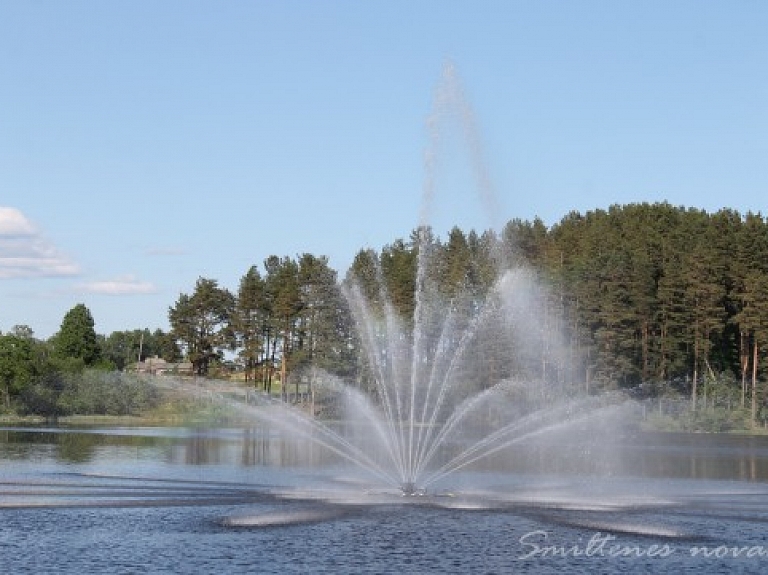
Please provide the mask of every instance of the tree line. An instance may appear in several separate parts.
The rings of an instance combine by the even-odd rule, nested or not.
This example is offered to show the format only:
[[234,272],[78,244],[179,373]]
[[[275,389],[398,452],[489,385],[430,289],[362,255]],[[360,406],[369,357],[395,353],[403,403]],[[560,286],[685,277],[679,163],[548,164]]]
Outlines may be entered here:
[[[240,280],[236,294],[219,285],[216,279],[199,278],[191,294],[182,293],[169,311],[170,332],[197,375],[207,375],[212,366],[218,365],[228,352],[236,355],[246,380],[269,392],[276,378],[287,383],[289,371],[312,365],[343,376],[350,376],[354,362],[348,342],[351,328],[347,309],[338,285],[336,272],[330,268],[326,257],[304,254],[297,258],[270,256],[263,263],[263,274],[254,264]],[[283,384],[283,394],[288,391]]]
[[534,265],[554,290],[553,313],[583,347],[583,380],[600,386],[639,387],[649,394],[683,392],[690,397],[693,409],[710,404],[736,403],[743,407],[749,403],[753,421],[765,398],[759,383],[766,379],[766,345],[768,341],[768,227],[763,215],[724,209],[714,213],[662,203],[615,206],[582,214],[572,212],[549,230],[540,222],[510,221],[503,233],[517,240],[522,258]]
[[161,331],[137,330],[130,332],[115,332],[108,337],[97,335],[90,310],[83,304],[78,304],[65,314],[59,331],[46,341],[35,338],[32,329],[25,325],[18,325],[0,336],[0,412],[15,412],[22,415],[41,415],[51,418],[72,414],[91,415],[134,415],[159,401],[159,395],[155,389],[139,379],[119,376],[119,372],[139,358],[139,349],[146,339],[145,350],[149,353],[180,357],[177,348],[170,335]]
[[[765,380],[768,339],[768,225],[763,215],[724,209],[714,213],[662,203],[640,203],[569,214],[549,228],[540,220],[511,220],[499,233],[451,230],[443,241],[428,230],[415,230],[408,239],[398,239],[379,250],[361,249],[341,283],[324,259],[305,254],[297,259],[270,257],[264,263],[264,274],[253,266],[241,280],[238,294],[224,294],[213,280],[200,279],[192,296],[182,295],[170,313],[171,327],[203,374],[219,336],[238,349],[248,374],[263,368],[259,379],[268,389],[271,369],[287,370],[304,363],[322,363],[324,368],[360,378],[360,364],[348,312],[337,288],[355,277],[371,302],[380,297],[378,282],[384,282],[388,299],[406,320],[413,316],[418,250],[429,249],[429,272],[439,293],[447,301],[461,293],[483,298],[504,270],[525,265],[541,281],[540,328],[566,336],[572,347],[566,376],[559,358],[542,358],[541,367],[584,384],[585,389],[626,388],[645,396],[683,394],[691,399],[692,407],[722,404],[748,406],[754,417],[762,405],[761,382]],[[189,313],[216,299],[219,311],[211,315]]]
[[[94,350],[87,353],[66,341],[64,325],[43,355],[124,369],[140,355],[158,355],[172,362],[186,357],[200,376],[221,369],[226,357],[234,357],[248,383],[270,392],[275,381],[286,382],[305,366],[316,365],[340,377],[364,382],[365,364],[343,292],[354,281],[374,307],[384,305],[383,294],[406,322],[413,320],[418,259],[428,250],[426,272],[442,302],[484,300],[503,271],[523,267],[536,276],[541,286],[536,298],[538,324],[530,329],[551,335],[542,339],[536,371],[525,376],[568,380],[590,391],[621,387],[644,397],[678,395],[688,397],[694,410],[719,405],[748,408],[754,421],[763,405],[768,353],[768,223],[762,215],[725,209],[714,213],[662,203],[639,203],[569,214],[548,228],[541,220],[510,220],[500,232],[452,229],[443,240],[424,227],[379,249],[361,249],[342,279],[323,256],[271,257],[245,271],[234,293],[220,286],[214,278],[199,278],[190,294],[182,293],[168,311],[170,332],[139,330],[73,340]],[[490,333],[478,347],[478,387],[505,374]],[[30,374],[2,367],[0,390],[6,405]],[[32,340],[20,332],[0,336],[1,365],[7,366],[9,338],[19,346],[18,357],[43,352],[27,350],[20,340]],[[545,342],[564,334],[568,353],[554,353]]]

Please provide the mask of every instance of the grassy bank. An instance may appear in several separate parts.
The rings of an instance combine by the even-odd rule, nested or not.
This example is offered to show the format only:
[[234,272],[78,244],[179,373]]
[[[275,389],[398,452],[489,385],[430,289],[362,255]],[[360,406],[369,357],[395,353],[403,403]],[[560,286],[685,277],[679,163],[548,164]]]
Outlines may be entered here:
[[647,413],[641,425],[641,429],[648,431],[700,433],[718,433],[756,435],[767,435],[768,431],[765,420],[758,421],[754,426],[752,423],[750,410],[737,408],[732,409],[722,408],[705,408],[694,412],[688,409],[675,413],[665,413],[652,410]]
[[134,427],[147,426],[198,426],[233,425],[245,422],[220,405],[210,402],[178,397],[165,397],[163,401],[145,410],[130,414],[71,414],[54,417],[30,414],[26,415],[11,413],[0,414],[0,426],[40,426],[45,425],[74,426]]

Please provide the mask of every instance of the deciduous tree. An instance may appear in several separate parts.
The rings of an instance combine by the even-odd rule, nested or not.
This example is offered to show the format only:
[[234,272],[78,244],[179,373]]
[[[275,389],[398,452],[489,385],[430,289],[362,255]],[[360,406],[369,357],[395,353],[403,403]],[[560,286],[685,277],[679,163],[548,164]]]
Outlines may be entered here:
[[101,351],[94,325],[94,320],[89,309],[82,302],[69,310],[64,317],[59,331],[53,338],[54,354],[62,360],[81,360],[85,367],[96,365],[101,358]]

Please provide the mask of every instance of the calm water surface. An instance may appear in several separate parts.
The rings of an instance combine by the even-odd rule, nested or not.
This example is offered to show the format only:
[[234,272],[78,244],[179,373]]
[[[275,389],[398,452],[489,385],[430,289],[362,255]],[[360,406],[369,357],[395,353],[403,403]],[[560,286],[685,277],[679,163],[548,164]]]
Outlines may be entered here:
[[0,428],[0,545],[3,573],[698,573],[768,573],[768,439],[730,436],[640,434],[607,448],[563,445],[558,449],[521,448],[493,459],[482,467],[450,477],[428,497],[406,498],[374,484],[311,443],[291,441],[262,429],[109,428],[72,429],[50,428]]

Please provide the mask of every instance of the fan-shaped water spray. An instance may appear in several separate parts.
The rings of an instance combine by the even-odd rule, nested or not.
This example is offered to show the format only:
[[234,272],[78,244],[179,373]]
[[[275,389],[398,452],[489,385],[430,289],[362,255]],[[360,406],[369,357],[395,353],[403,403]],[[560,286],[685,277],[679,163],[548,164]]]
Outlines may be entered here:
[[563,310],[530,270],[514,264],[514,246],[491,238],[475,256],[491,267],[490,279],[468,267],[463,280],[446,286],[436,254],[440,247],[428,224],[435,196],[436,157],[448,123],[456,123],[466,144],[479,195],[492,223],[498,211],[471,108],[465,99],[454,66],[445,67],[428,123],[429,135],[420,221],[411,245],[415,258],[412,312],[407,313],[391,299],[382,270],[363,286],[353,275],[345,282],[344,292],[357,328],[357,350],[360,360],[360,381],[343,381],[319,370],[311,370],[312,389],[336,405],[332,416],[323,420],[306,411],[262,395],[258,405],[237,403],[233,406],[299,436],[309,438],[409,496],[419,494],[447,475],[522,442],[536,440],[594,422],[602,423],[625,414],[626,406],[606,396],[585,396],[574,368],[575,353],[564,336]]
[[[625,421],[632,407],[620,397],[604,394],[595,396],[581,393],[571,371],[560,360],[565,356],[561,338],[540,328],[539,305],[543,289],[537,286],[531,274],[520,269],[506,271],[484,297],[472,299],[465,292],[446,301],[426,279],[430,274],[421,274],[416,312],[411,322],[401,317],[387,298],[383,286],[375,299],[381,304],[376,308],[355,283],[348,285],[347,296],[357,326],[366,377],[349,383],[315,368],[302,376],[311,377],[316,396],[332,407],[332,416],[318,417],[301,406],[294,406],[264,394],[253,394],[245,402],[218,395],[218,400],[253,419],[264,421],[292,436],[309,439],[359,467],[381,484],[398,489],[405,495],[419,495],[448,475],[522,443],[557,441],[581,432],[585,444],[603,437],[595,434],[595,427]],[[205,394],[217,394],[215,386],[196,387]],[[545,344],[551,366],[540,365]],[[178,382],[178,386],[188,391],[188,384]]]

